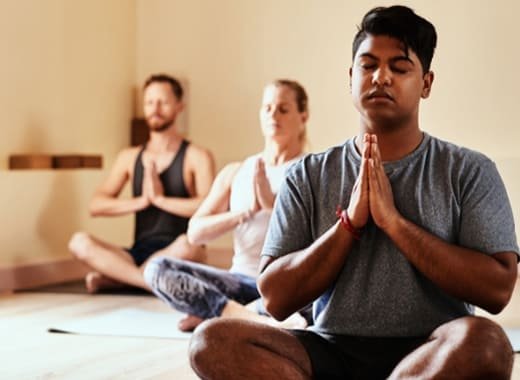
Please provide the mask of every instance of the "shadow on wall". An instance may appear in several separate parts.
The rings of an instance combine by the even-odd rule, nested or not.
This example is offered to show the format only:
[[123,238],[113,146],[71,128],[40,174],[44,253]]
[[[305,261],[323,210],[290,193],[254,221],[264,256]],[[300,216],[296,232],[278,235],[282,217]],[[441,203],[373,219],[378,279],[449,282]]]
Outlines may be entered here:
[[67,170],[66,171],[53,173],[54,178],[47,193],[47,199],[43,201],[43,206],[37,220],[36,227],[36,234],[46,246],[46,250],[50,255],[58,257],[69,257],[67,245],[72,234],[80,228],[81,213],[85,213],[86,206],[81,198],[78,194],[78,176]]
[[520,178],[518,175],[518,169],[520,166],[520,158],[516,157],[501,157],[494,160],[505,185],[513,211],[515,219],[515,225],[518,239],[520,239]]
[[22,126],[24,133],[20,140],[14,141],[8,136],[4,142],[7,146],[3,152],[3,161],[1,165],[1,169],[8,170],[8,156],[12,154],[28,154],[49,153],[48,142],[45,130],[45,126],[36,117],[30,117],[28,122]]

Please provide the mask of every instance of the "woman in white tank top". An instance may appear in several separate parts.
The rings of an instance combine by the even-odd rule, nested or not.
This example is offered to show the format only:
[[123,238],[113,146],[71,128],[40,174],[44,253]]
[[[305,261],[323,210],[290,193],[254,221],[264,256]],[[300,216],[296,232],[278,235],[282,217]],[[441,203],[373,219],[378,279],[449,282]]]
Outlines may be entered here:
[[298,314],[283,322],[278,322],[264,315],[260,315],[244,305],[260,297],[256,285],[256,279],[261,252],[276,194],[285,176],[286,169],[296,160],[302,156],[306,137],[306,123],[308,116],[308,100],[304,88],[296,82],[287,80],[277,80],[265,86],[260,114],[260,120],[265,143],[263,151],[240,162],[228,164],[217,176],[207,197],[190,220],[187,237],[192,244],[204,244],[232,230],[234,255],[231,269],[227,271],[204,265],[163,257],[151,261],[145,268],[145,279],[156,295],[178,310],[188,314],[179,324],[179,328],[186,331],[194,329],[202,320],[219,316],[242,318],[290,327],[304,327],[307,322]]

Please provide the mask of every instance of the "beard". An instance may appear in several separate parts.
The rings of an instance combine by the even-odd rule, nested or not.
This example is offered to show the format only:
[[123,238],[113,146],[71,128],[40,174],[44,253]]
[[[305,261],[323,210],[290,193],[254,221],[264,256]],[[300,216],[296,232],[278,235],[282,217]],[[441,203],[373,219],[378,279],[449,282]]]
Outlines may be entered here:
[[[162,132],[167,130],[172,126],[174,125],[175,119],[176,118],[165,120],[161,123],[154,123],[152,124],[150,120],[151,118],[150,116],[146,121],[151,132]],[[156,116],[155,114],[151,117]]]

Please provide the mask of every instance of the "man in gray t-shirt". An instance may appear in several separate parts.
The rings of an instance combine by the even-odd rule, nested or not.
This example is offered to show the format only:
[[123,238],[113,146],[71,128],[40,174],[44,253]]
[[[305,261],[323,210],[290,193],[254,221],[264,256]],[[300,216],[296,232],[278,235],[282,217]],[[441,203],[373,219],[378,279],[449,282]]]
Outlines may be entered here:
[[[464,274],[459,265],[471,267],[471,258],[452,257],[460,253],[442,245],[446,244],[457,245],[489,255],[497,252],[518,251],[515,235],[512,213],[504,186],[494,164],[483,155],[440,140],[423,133],[419,146],[403,158],[382,164],[382,172],[387,176],[393,195],[393,202],[401,216],[388,222],[386,232],[373,217],[359,222],[354,211],[349,219],[357,227],[363,226],[359,241],[354,241],[347,255],[339,251],[343,264],[332,268],[334,278],[314,304],[314,331],[329,334],[342,334],[369,337],[403,337],[428,335],[437,327],[451,320],[468,315],[474,310],[470,301],[477,302],[480,294],[474,299],[459,299],[449,290],[452,280],[463,281]],[[352,188],[363,164],[363,158],[356,147],[356,139],[350,139],[344,145],[333,148],[322,154],[309,155],[291,168],[287,176],[272,219],[262,255],[277,258],[308,248],[339,222],[335,212],[337,204],[346,207],[355,202],[352,198]],[[426,249],[411,236],[406,238],[406,243],[400,243],[399,237],[391,234],[399,223],[411,224],[400,229],[410,228],[417,237],[439,245]],[[468,280],[473,292],[485,294],[489,285],[487,277],[494,274],[483,267],[484,274]],[[316,265],[322,265],[331,252],[323,252]],[[411,244],[403,252],[397,245]],[[499,306],[489,305],[490,311],[499,311]],[[319,270],[313,271],[308,276],[319,275]],[[298,282],[297,288],[305,286]]]
[[433,79],[430,64],[436,43],[434,26],[405,6],[372,9],[365,17],[353,43],[353,65],[350,71],[351,90],[355,105],[360,114],[360,133],[342,145],[320,154],[309,155],[291,167],[279,193],[263,250],[259,286],[267,309],[275,318],[282,319],[313,301],[315,325],[307,330],[288,331],[241,321],[220,320],[201,326],[194,336],[190,352],[195,371],[204,378],[306,379],[459,378],[506,379],[510,377],[513,360],[512,349],[502,329],[490,320],[473,316],[473,304],[497,314],[508,302],[516,282],[518,248],[511,209],[506,191],[494,164],[482,154],[442,141],[421,131],[418,122],[419,101],[429,96]]

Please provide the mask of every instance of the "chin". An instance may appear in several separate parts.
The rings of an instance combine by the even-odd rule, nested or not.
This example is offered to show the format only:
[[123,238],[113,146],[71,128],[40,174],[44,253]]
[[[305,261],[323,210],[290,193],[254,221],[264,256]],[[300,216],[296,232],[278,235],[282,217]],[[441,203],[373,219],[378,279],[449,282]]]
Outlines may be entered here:
[[171,122],[166,122],[168,123],[156,124],[149,124],[149,127],[150,131],[157,132],[162,132],[167,130],[171,128],[171,126],[175,123]]

